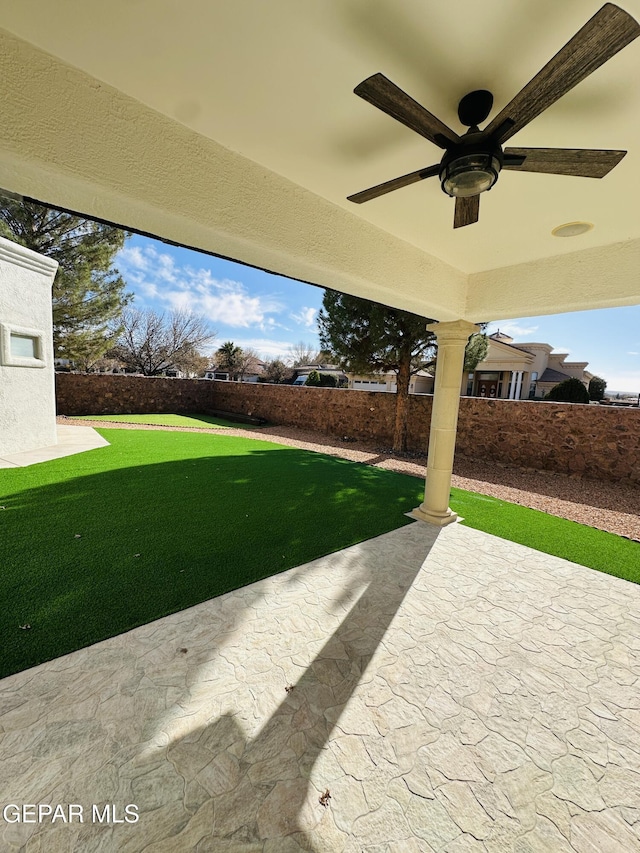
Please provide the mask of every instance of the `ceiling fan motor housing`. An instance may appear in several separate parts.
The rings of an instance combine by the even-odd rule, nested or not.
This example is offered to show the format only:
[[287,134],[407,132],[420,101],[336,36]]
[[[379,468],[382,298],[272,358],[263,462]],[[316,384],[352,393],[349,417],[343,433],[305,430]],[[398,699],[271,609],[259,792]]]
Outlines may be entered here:
[[475,127],[472,127],[462,138],[461,143],[448,148],[441,161],[439,174],[442,190],[449,196],[462,198],[477,195],[490,189],[496,182],[505,160],[501,146]]
[[476,127],[484,121],[490,113],[493,103],[493,96],[491,92],[487,90],[476,90],[470,92],[461,99],[458,106],[458,116],[462,125],[471,128]]

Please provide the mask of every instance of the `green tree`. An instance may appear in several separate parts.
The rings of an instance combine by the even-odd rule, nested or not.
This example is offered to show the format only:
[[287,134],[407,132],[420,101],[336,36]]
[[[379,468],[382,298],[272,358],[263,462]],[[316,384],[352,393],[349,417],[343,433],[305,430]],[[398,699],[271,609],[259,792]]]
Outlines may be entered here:
[[590,400],[600,402],[604,397],[607,382],[602,378],[594,375],[589,382],[588,391]]
[[129,234],[118,228],[78,217],[32,202],[0,198],[0,235],[27,248],[56,260],[59,264],[52,290],[54,352],[56,357],[68,358],[86,369],[108,350],[113,341],[114,325],[132,295],[125,292],[125,283],[113,265],[115,255],[123,246]]
[[321,346],[333,353],[341,366],[350,372],[362,373],[395,372],[397,389],[393,449],[398,452],[406,451],[409,383],[411,375],[426,367],[433,359],[435,352],[435,336],[425,328],[432,321],[409,312],[384,306],[367,300],[326,289],[323,299],[323,306],[318,318]]
[[[487,335],[483,331],[472,334],[466,346],[463,370],[466,373],[474,371],[479,363],[486,357],[489,347],[489,343]],[[484,327],[487,324],[479,324]]]
[[590,400],[588,391],[584,384],[577,378],[571,377],[558,384],[551,389],[544,399],[549,401],[579,403],[584,403],[588,404]]
[[228,341],[219,347],[216,353],[217,363],[218,369],[227,372],[231,379],[235,379],[240,369],[242,360],[242,349],[231,341]]
[[338,380],[335,375],[331,374],[321,373],[319,375],[320,379],[320,383],[319,383],[321,387],[334,387],[334,388],[338,386]]
[[318,387],[322,385],[320,373],[315,369],[310,371],[304,385]]

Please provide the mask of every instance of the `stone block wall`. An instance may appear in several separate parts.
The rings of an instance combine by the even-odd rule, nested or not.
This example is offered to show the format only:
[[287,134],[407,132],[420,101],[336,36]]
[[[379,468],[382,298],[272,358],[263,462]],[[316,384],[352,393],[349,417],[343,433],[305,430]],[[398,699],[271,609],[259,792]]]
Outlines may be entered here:
[[78,374],[56,373],[56,401],[58,414],[66,415],[203,412],[207,401],[204,392],[214,390],[205,386],[212,384],[205,381],[120,375]]
[[[341,389],[283,385],[264,385],[260,383],[245,383],[215,382],[215,399],[217,409],[266,418],[270,423],[317,430],[334,436],[379,441],[388,447],[392,442],[395,412],[393,395],[382,393]],[[424,429],[424,419],[416,430]]]
[[476,398],[462,398],[456,450],[465,455],[540,470],[548,470],[606,480],[623,480],[640,483],[640,409],[532,401],[491,400]]
[[[265,418],[270,423],[317,430],[339,438],[346,437],[378,442],[383,449],[391,446],[395,414],[395,398],[393,394],[338,389],[108,375],[58,374],[56,378],[58,413],[67,415],[85,414],[176,412],[206,412],[214,409]],[[527,401],[491,400],[465,397],[461,399],[456,450],[460,454],[497,463],[599,479],[640,483],[640,409],[632,409]],[[410,396],[408,450],[427,452],[432,396]]]

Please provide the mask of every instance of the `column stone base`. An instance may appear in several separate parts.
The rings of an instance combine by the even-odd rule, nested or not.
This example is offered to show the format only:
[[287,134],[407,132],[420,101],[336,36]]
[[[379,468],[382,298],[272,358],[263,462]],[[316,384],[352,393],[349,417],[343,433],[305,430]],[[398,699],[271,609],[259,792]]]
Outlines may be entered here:
[[415,519],[440,526],[444,526],[457,521],[458,515],[449,508],[444,512],[436,512],[425,509],[423,505],[421,505],[413,510],[408,514]]

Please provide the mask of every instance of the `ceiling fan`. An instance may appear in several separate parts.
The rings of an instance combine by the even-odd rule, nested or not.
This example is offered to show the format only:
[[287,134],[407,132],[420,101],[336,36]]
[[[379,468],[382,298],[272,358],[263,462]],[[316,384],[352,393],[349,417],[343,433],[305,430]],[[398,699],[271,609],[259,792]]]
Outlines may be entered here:
[[482,131],[478,126],[489,116],[494,98],[488,90],[476,90],[464,96],[457,107],[460,124],[469,128],[461,137],[379,72],[358,85],[353,92],[446,151],[440,163],[404,175],[349,196],[348,201],[362,203],[426,178],[438,176],[444,193],[455,198],[454,228],[466,226],[478,221],[480,194],[492,188],[502,169],[601,178],[617,165],[627,152],[619,150],[537,148],[502,148],[505,142],[639,35],[640,25],[628,13],[607,2]]

